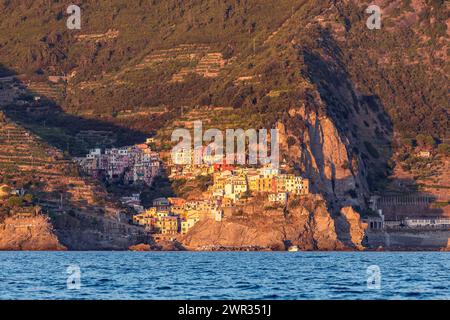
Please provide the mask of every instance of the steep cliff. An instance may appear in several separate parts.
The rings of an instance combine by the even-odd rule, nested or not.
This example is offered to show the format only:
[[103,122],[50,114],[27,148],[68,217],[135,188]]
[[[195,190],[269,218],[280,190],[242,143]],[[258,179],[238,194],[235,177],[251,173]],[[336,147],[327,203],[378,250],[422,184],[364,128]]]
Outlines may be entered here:
[[368,191],[367,182],[363,174],[365,169],[363,160],[352,150],[353,146],[347,136],[339,131],[334,122],[330,117],[314,111],[306,112],[305,106],[288,110],[292,121],[304,123],[302,127],[291,126],[287,128],[281,123],[277,123],[282,142],[287,136],[294,140],[290,145],[282,143],[282,150],[285,156],[294,166],[298,166],[301,172],[311,180],[311,191],[323,194],[332,206],[334,200],[341,206],[348,205],[357,205],[364,202],[364,196]]
[[39,215],[34,217],[21,218],[11,217],[6,218],[0,225],[0,250],[29,250],[27,251],[67,250],[59,241],[55,233],[53,227],[47,216]]
[[341,209],[340,216],[336,220],[336,227],[337,231],[340,236],[340,240],[350,247],[355,249],[360,250],[364,249],[364,240],[366,235],[366,231],[368,227],[367,223],[362,223],[359,213],[355,211],[352,207],[345,207]]
[[[345,226],[338,227],[335,221],[327,210],[325,202],[321,196],[310,196],[291,201],[286,209],[268,209],[261,206],[261,201],[257,204],[252,203],[242,208],[240,215],[236,216],[226,216],[221,222],[210,219],[198,222],[180,241],[187,249],[206,250],[212,247],[242,247],[255,246],[275,250],[284,250],[291,245],[296,245],[302,250],[330,250],[363,249],[361,242],[364,235],[364,228],[361,224],[358,214],[350,208],[343,209],[343,214],[346,219]],[[344,221],[337,220],[341,226]]]

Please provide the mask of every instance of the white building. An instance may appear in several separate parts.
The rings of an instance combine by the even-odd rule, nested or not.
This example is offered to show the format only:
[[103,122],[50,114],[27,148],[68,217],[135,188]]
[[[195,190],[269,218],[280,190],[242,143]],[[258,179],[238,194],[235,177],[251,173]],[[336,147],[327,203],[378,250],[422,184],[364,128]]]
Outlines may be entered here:
[[428,227],[433,228],[446,228],[444,227],[450,228],[450,218],[406,218],[403,222],[405,226],[412,228]]
[[259,174],[264,177],[272,177],[276,176],[280,174],[280,172],[278,168],[275,168],[271,166],[266,166],[264,167],[259,169]]
[[191,149],[182,149],[171,153],[172,161],[173,165],[191,165],[193,160],[193,153]]
[[86,158],[91,159],[93,159],[101,156],[102,152],[101,154],[101,149],[99,148],[95,148],[97,149],[91,149],[87,155]]
[[288,197],[288,193],[282,192],[278,193],[272,193],[268,195],[268,200],[271,202],[284,204],[287,203]]
[[147,145],[142,144],[128,147],[106,149],[103,155],[100,148],[90,150],[86,157],[78,160],[79,164],[86,174],[96,177],[104,175],[109,179],[123,179],[123,182],[130,183],[143,182],[148,185],[152,185],[153,179],[160,173],[160,164],[159,155],[151,150]]
[[189,218],[185,220],[182,220],[181,223],[181,232],[182,234],[186,234],[196,223],[198,220],[194,218]]

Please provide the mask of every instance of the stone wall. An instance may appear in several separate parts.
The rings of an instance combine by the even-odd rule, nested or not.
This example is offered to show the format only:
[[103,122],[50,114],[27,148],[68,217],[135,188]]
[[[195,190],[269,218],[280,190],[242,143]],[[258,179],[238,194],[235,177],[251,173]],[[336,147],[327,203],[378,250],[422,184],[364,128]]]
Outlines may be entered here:
[[450,230],[446,231],[400,231],[378,232],[367,232],[367,243],[370,248],[375,248],[382,247],[389,250],[441,250],[450,247]]

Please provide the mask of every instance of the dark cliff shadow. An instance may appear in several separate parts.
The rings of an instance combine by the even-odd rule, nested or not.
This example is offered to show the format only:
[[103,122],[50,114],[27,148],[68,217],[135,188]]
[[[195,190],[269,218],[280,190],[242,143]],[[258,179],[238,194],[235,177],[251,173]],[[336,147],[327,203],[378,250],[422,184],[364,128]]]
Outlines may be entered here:
[[[30,89],[27,83],[18,79],[14,71],[8,69],[0,64],[0,94],[7,95],[7,91],[16,96],[13,103],[5,104],[0,104],[1,108],[8,118],[24,127],[41,138],[47,143],[72,156],[84,156],[90,148],[99,147],[117,147],[139,143],[143,143],[148,136],[146,133],[121,126],[97,119],[85,118],[67,113],[54,98]],[[40,82],[48,92],[51,88],[59,89],[48,82]]]
[[[404,184],[404,181],[397,181],[391,177],[393,169],[390,160],[393,155],[394,130],[392,122],[383,105],[380,98],[370,90],[358,91],[359,86],[346,67],[346,62],[342,51],[330,32],[323,28],[320,32],[320,43],[316,49],[302,49],[306,69],[312,83],[316,86],[324,106],[319,110],[332,119],[343,142],[347,145],[348,157],[351,161],[355,159],[360,165],[353,167],[352,163],[347,164],[353,175],[344,179],[335,179],[336,167],[332,166],[332,179],[327,182],[332,186],[333,194],[327,196],[329,210],[342,220],[339,210],[347,202],[360,212],[365,212],[371,195],[386,196],[387,185],[391,186],[390,196],[406,196],[418,198],[430,196],[425,193],[419,191],[419,186],[413,181],[409,181],[408,188],[404,190],[391,187],[397,184]],[[350,222],[340,221],[341,226],[338,236],[344,243],[348,243],[350,238]],[[442,216],[444,211],[438,208],[421,210],[416,206],[417,213],[413,216],[424,215]],[[319,171],[323,170],[325,165],[323,155],[320,150],[317,156]],[[344,190],[354,178],[357,186],[353,189]],[[401,211],[408,212],[407,208]],[[390,214],[389,219],[395,216]]]
[[[305,65],[311,81],[316,87],[323,105],[320,110],[333,121],[343,143],[347,145],[348,157],[350,161],[354,160],[365,164],[364,168],[358,169],[349,162],[347,166],[356,180],[363,184],[356,186],[355,194],[350,190],[345,196],[349,198],[360,198],[361,193],[375,192],[380,186],[380,182],[391,174],[387,164],[392,155],[393,126],[380,100],[376,95],[369,92],[358,92],[355,82],[347,69],[343,60],[343,52],[328,30],[320,30],[321,41],[318,49],[312,50],[303,49],[302,53],[304,57]],[[341,168],[332,167],[333,178],[328,182],[332,185],[334,195],[337,199],[343,195],[337,195],[337,190],[344,189],[349,181],[334,178],[336,170]],[[324,168],[323,155],[319,154],[319,167]],[[350,181],[354,177],[349,177]]]

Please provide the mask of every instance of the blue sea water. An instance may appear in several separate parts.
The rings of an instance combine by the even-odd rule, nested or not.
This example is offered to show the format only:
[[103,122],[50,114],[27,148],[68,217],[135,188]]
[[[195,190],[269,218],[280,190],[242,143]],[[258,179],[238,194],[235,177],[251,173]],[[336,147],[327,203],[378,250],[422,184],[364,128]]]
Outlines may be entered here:
[[[450,253],[438,252],[405,253],[401,252],[251,252],[0,252],[0,299],[211,299],[450,299]],[[80,271],[79,289],[69,289],[67,283],[69,266],[78,266]],[[371,283],[367,284],[370,266],[379,266],[379,289]]]

